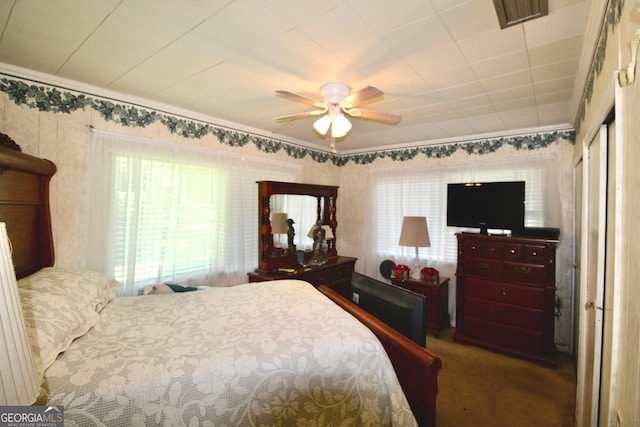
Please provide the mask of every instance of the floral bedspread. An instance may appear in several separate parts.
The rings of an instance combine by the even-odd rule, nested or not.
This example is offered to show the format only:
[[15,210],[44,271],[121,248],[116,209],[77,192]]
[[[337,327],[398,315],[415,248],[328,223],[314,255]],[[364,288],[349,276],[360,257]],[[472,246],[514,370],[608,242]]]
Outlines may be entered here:
[[72,344],[46,371],[45,380],[49,389],[49,404],[64,405],[65,426],[107,425],[112,426],[139,426],[152,425],[175,426],[336,426],[340,425],[415,426],[415,421],[389,360],[380,343],[368,329],[306,282],[294,280],[280,280],[193,292],[114,299],[101,313],[98,324]]

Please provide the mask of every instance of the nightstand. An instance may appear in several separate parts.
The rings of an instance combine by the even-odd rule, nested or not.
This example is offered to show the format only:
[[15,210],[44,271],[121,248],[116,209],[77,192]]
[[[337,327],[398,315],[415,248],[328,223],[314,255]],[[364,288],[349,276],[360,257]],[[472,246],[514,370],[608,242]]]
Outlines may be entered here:
[[426,321],[428,331],[434,333],[436,337],[439,337],[440,332],[450,326],[448,310],[448,288],[449,278],[444,277],[440,277],[440,282],[436,284],[414,279],[401,279],[391,278],[392,284],[423,295],[426,297]]

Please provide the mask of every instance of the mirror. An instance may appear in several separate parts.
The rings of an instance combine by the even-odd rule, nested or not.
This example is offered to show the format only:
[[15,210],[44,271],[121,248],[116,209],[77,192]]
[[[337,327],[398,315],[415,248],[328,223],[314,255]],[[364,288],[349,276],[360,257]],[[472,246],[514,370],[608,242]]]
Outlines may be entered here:
[[308,251],[312,249],[313,243],[313,239],[308,237],[308,233],[318,220],[317,209],[318,200],[312,196],[300,195],[275,194],[271,196],[270,203],[272,230],[274,237],[274,245],[276,249],[274,256],[278,256],[286,254],[288,246],[287,228],[276,227],[274,220],[279,213],[284,214],[287,219],[292,219],[294,222],[293,226],[295,231],[294,240],[294,244],[297,250]]
[[[259,270],[270,271],[280,268],[285,268],[298,264],[298,251],[302,251],[303,260],[308,261],[311,257],[313,238],[307,236],[318,220],[331,229],[334,239],[327,241],[327,257],[337,256],[335,241],[337,224],[336,219],[336,210],[337,186],[327,186],[311,184],[303,184],[268,181],[259,181]],[[288,236],[285,226],[281,223],[283,214],[293,221],[294,236]],[[293,237],[293,246],[290,245],[290,237]]]

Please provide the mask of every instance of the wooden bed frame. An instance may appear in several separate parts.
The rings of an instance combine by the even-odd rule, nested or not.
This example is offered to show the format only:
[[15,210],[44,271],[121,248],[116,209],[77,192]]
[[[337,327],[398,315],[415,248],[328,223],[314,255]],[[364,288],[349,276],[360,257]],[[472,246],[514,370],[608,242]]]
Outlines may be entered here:
[[51,177],[56,173],[56,166],[50,161],[22,153],[19,146],[8,136],[0,133],[0,221],[7,223],[7,232],[13,248],[13,260],[17,278],[21,278],[34,273],[44,267],[53,266],[54,262],[54,250],[49,200],[49,185]]
[[[56,170],[56,166],[50,161],[22,153],[18,145],[6,135],[0,133],[0,221],[7,223],[7,231],[13,247],[13,259],[17,277],[22,278],[54,264],[54,250],[49,199],[49,183]],[[442,366],[441,360],[346,299],[328,288],[321,285],[319,289],[332,300],[371,329],[386,349],[409,403],[420,426],[435,427],[437,380],[438,373]]]
[[368,327],[379,339],[391,360],[402,388],[410,405],[416,419],[420,426],[435,427],[436,423],[436,397],[438,389],[437,377],[442,365],[440,358],[431,354],[425,349],[376,318],[358,306],[326,286],[320,286],[319,290]]

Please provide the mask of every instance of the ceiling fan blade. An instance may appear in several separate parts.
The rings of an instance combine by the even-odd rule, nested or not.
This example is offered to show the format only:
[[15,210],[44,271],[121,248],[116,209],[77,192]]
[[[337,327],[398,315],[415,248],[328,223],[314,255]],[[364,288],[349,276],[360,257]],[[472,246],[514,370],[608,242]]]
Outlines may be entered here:
[[400,122],[402,116],[394,114],[363,109],[356,108],[343,110],[348,114],[354,117],[376,121],[391,124],[396,124]]
[[376,87],[371,85],[352,93],[348,96],[341,102],[341,106],[345,108],[349,108],[371,102],[380,98],[384,96],[384,92]]
[[303,95],[284,90],[276,90],[277,94],[297,102],[300,102],[312,106],[319,108],[324,108],[325,104],[322,102],[308,97]]
[[308,117],[324,114],[324,113],[328,110],[324,109],[322,110],[318,110],[310,111],[299,113],[283,116],[282,116],[275,118],[275,120],[280,121],[289,120],[293,120]]

